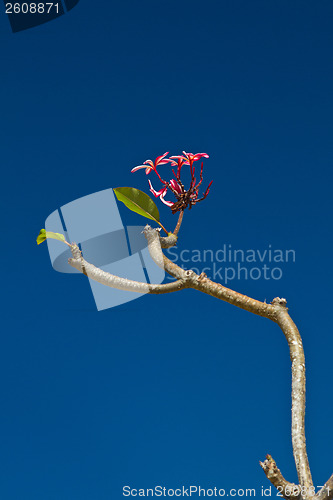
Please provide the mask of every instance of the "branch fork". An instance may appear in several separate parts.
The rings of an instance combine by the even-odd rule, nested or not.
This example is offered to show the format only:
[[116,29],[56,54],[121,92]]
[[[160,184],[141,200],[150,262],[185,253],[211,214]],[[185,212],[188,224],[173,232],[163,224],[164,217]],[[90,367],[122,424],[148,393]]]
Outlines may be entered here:
[[168,293],[188,288],[197,290],[257,315],[267,318],[279,325],[288,343],[291,361],[292,383],[292,441],[294,457],[299,481],[299,486],[287,481],[284,477],[271,456],[267,455],[266,460],[260,464],[268,479],[280,492],[285,500],[333,500],[333,474],[321,490],[315,495],[306,448],[304,420],[305,416],[305,359],[301,336],[295,324],[289,314],[286,299],[277,297],[269,304],[246,296],[212,281],[203,272],[199,275],[191,270],[185,270],[169,260],[163,253],[161,248],[169,248],[177,244],[177,236],[183,216],[181,212],[174,234],[170,232],[167,237],[161,237],[158,230],[154,229],[147,225],[143,231],[148,243],[148,248],[153,261],[176,279],[172,282],[167,284],[153,284],[143,283],[112,275],[85,261],[79,248],[75,243],[70,245],[72,257],[69,261],[70,265],[90,278],[110,287],[129,291],[156,294]]

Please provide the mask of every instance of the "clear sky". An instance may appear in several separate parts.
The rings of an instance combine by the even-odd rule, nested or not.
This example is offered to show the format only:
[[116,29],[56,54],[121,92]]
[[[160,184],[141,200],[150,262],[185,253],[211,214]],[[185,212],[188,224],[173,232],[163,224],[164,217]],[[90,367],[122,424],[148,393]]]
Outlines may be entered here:
[[[82,0],[64,16],[37,27],[13,34],[3,9],[0,13],[1,71],[2,266],[0,452],[0,497],[5,500],[95,500],[121,499],[123,485],[138,488],[197,486],[208,488],[255,488],[257,493],[270,485],[258,463],[270,452],[289,481],[297,481],[291,446],[290,361],[286,342],[277,325],[192,290],[163,296],[149,296],[98,313],[85,277],[58,273],[51,268],[46,244],[37,247],[35,239],[49,213],[72,200],[111,187],[131,185],[147,191],[147,178],[143,172],[131,174],[130,168],[167,151],[177,155],[183,150],[210,154],[205,163],[205,182],[215,180],[207,200],[186,214],[177,250],[212,250],[213,254],[229,245],[234,249],[295,250],[295,261],[265,264],[282,269],[282,279],[235,279],[227,285],[263,301],[284,296],[303,337],[307,364],[307,407],[306,422],[308,451],[315,484],[322,485],[332,473],[332,356],[331,295],[333,116],[333,5],[331,1],[244,1],[148,0],[115,2]],[[125,224],[143,224],[144,220],[121,207],[121,215]],[[168,208],[159,203],[163,223],[171,228],[175,221]]]

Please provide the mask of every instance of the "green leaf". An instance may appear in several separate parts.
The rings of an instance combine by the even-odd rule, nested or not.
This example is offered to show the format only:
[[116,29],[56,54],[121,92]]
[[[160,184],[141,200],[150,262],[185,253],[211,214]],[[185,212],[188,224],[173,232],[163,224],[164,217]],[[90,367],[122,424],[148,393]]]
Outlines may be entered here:
[[135,188],[127,187],[122,187],[113,189],[118,200],[124,203],[130,210],[156,222],[161,225],[159,222],[160,218],[158,209],[156,205],[152,199],[145,193]]
[[49,232],[48,233],[45,229],[41,229],[41,230],[36,240],[38,245],[44,241],[48,238],[50,238],[58,240],[63,242],[66,243],[65,236],[59,233]]

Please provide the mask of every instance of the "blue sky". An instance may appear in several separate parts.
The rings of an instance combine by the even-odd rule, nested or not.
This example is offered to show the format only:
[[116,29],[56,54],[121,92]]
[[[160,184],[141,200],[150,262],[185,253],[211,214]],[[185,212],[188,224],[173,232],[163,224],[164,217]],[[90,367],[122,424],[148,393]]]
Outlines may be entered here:
[[[0,15],[1,63],[1,159],[3,180],[2,325],[0,357],[1,385],[1,498],[8,500],[122,499],[122,487],[149,488],[159,485],[174,488],[193,484],[205,487],[257,489],[270,485],[258,464],[270,452],[289,481],[297,481],[290,439],[290,363],[286,341],[276,325],[192,290],[163,296],[147,296],[113,309],[97,312],[85,277],[56,273],[51,267],[46,245],[36,246],[35,238],[50,212],[74,199],[111,187],[130,185],[147,190],[147,177],[142,173],[130,174],[131,167],[165,152],[204,151],[211,156],[205,163],[205,181],[215,180],[209,197],[185,216],[178,249],[218,250],[225,244],[238,249],[295,249],[296,261],[283,264],[282,279],[234,280],[229,286],[261,300],[285,297],[303,338],[307,363],[307,438],[309,458],[316,486],[324,483],[333,472],[331,420],[333,405],[329,395],[332,381],[331,280],[333,61],[333,2],[288,1],[154,1],[92,2],[81,0],[76,7],[62,17],[38,27],[13,34],[4,12]],[[141,224],[143,220],[121,208],[124,224]],[[162,221],[171,228],[176,219],[161,205]]]

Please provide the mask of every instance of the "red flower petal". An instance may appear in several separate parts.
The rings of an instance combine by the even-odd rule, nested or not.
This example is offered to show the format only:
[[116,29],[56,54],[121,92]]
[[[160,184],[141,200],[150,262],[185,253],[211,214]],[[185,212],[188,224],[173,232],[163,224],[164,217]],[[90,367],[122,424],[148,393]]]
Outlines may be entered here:
[[181,187],[180,186],[176,180],[172,179],[170,180],[170,184],[174,190],[180,194],[182,193]]
[[163,160],[169,152],[167,152],[162,155],[156,158],[155,162],[154,163],[155,167],[160,164],[163,164],[168,163],[169,160],[164,160],[163,162]]
[[161,190],[160,191],[156,191],[153,187],[150,180],[148,180],[150,188],[150,190],[154,195],[155,197],[159,197],[166,194],[167,188],[165,187],[161,188]]
[[140,169],[145,168],[146,170],[147,166],[145,165],[140,165],[135,167],[130,171],[133,172],[134,172]]

